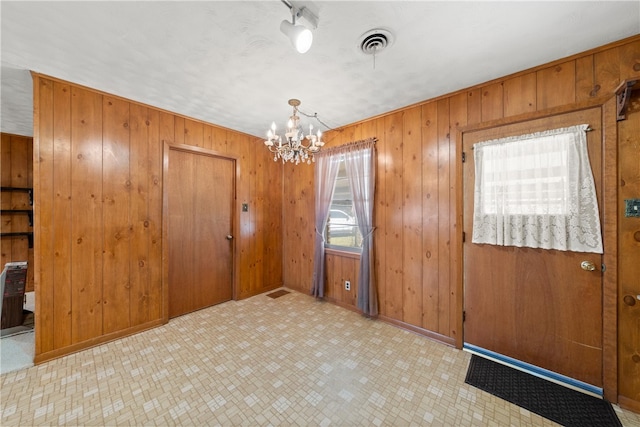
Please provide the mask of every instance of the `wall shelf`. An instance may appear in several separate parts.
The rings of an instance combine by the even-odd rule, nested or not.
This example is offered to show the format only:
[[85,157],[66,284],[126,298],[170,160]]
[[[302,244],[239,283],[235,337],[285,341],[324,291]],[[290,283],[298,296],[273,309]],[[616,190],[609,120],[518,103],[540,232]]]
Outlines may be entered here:
[[2,186],[1,188],[0,186],[0,191],[5,192],[25,192],[29,194],[29,201],[30,205],[33,205],[33,190],[32,188],[20,187],[8,187]]
[[29,226],[32,227],[33,225],[33,212],[32,210],[24,209],[2,209],[1,211],[0,209],[0,214],[9,214],[7,215],[16,214],[25,214],[28,216],[29,222]]
[[9,232],[7,233],[0,233],[0,237],[5,238],[23,237],[27,237],[28,238],[28,242],[29,248],[33,248],[33,232]]

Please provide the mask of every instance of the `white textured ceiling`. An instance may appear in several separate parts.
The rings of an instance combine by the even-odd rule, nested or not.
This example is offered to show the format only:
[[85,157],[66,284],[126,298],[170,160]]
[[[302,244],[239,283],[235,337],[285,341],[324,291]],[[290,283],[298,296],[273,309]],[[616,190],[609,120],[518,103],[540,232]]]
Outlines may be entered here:
[[[291,111],[286,100],[299,97],[302,111],[317,115],[330,126],[337,127],[525,69],[640,33],[640,1],[635,1],[503,2],[411,1],[331,1],[297,2],[315,10],[320,18],[313,45],[308,53],[299,55],[279,29],[280,22],[291,17],[288,9],[281,1],[112,2],[12,2],[3,0],[0,4],[1,26],[1,131],[32,136],[31,70],[261,137],[274,119],[281,127]],[[383,27],[395,32],[395,43],[377,56],[374,69],[373,58],[358,51],[358,38],[370,29]]]

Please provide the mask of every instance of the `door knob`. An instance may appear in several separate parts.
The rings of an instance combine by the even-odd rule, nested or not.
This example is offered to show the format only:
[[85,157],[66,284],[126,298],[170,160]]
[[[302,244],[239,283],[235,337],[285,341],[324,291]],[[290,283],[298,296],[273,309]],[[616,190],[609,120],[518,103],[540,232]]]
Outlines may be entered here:
[[226,239],[230,241],[231,240],[233,239],[233,236],[229,234],[229,235],[226,236]]
[[581,267],[583,270],[590,271],[594,271],[596,268],[594,264],[592,262],[588,261],[584,261],[581,263]]

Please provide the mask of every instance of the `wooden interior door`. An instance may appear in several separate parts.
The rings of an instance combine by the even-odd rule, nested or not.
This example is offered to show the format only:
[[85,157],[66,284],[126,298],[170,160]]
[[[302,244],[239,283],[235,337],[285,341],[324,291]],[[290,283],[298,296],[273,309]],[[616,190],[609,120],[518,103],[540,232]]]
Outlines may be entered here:
[[[463,133],[463,149],[467,154],[463,169],[464,201],[464,301],[465,318],[464,329],[464,342],[599,387],[603,385],[602,328],[602,256],[598,254],[475,244],[471,242],[474,194],[474,175],[473,144],[485,140],[587,123],[594,129],[587,133],[589,156],[597,191],[602,224],[602,132],[600,107],[592,109],[483,130]],[[586,271],[581,268],[581,261],[591,261],[596,267],[596,271]]]
[[232,299],[233,293],[233,244],[232,237],[234,194],[235,160],[218,156],[201,150],[196,151],[170,146],[168,154],[168,176],[166,185],[168,218],[167,228],[168,260],[169,316],[174,317]]

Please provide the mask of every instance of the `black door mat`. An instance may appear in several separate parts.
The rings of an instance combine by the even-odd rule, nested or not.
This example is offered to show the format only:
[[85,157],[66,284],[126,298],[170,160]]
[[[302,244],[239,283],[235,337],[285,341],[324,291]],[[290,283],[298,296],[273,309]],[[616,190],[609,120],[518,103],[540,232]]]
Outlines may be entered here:
[[272,293],[268,294],[267,295],[267,296],[274,299],[290,293],[289,291],[283,290],[279,290]]
[[566,426],[596,426],[601,427],[622,425],[609,402],[568,388],[479,356],[473,354],[464,382],[487,392],[548,419]]

